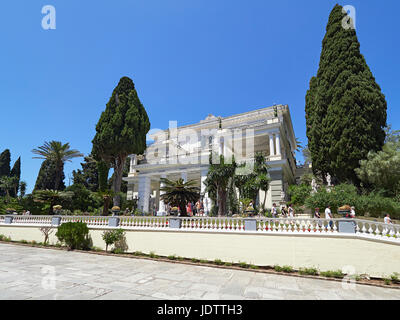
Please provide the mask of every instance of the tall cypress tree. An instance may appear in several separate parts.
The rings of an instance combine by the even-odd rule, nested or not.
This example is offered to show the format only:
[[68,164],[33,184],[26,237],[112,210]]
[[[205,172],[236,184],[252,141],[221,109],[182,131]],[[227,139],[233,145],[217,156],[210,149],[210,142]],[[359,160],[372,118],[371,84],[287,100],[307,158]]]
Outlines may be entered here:
[[14,190],[12,190],[11,189],[10,194],[12,197],[16,197],[18,195],[19,185],[21,173],[21,158],[19,157],[14,164],[14,165],[10,173],[10,176],[15,178],[15,186]]
[[[38,175],[34,189],[34,191],[41,190],[47,190],[45,189],[53,190],[54,188],[54,182],[56,178],[57,171],[57,167],[55,162],[50,160],[45,160],[42,164]],[[62,172],[61,181],[59,185],[57,190],[61,191],[65,189],[65,186],[64,181],[65,177],[64,172]]]
[[110,163],[114,170],[113,190],[116,195],[114,197],[114,205],[120,206],[120,197],[117,192],[120,192],[124,168],[127,157],[131,154],[142,154],[146,148],[146,135],[150,129],[150,123],[146,111],[139,98],[132,80],[127,77],[122,77],[114,90],[105,110],[101,115],[96,127],[96,134],[93,140],[93,154],[97,157],[96,160],[103,160],[106,164]]
[[360,45],[357,38],[356,31],[352,28],[344,28],[343,22],[347,14],[340,5],[336,5],[331,12],[323,41],[318,74],[310,80],[310,87],[306,96],[306,115],[308,143],[312,158],[314,173],[324,177],[328,173],[341,182],[346,181],[359,182],[354,170],[359,167],[360,160],[367,158],[368,152],[380,150],[384,144],[387,113],[387,103],[366,62],[364,57],[360,52]]
[[11,156],[10,151],[9,149],[5,149],[0,155],[0,177],[6,176],[10,176],[10,168]]
[[[0,178],[5,177],[3,176],[9,177],[10,173],[10,166],[11,158],[10,151],[9,149],[5,149],[0,155]],[[3,190],[0,190],[0,196],[5,196],[6,194],[7,193]]]

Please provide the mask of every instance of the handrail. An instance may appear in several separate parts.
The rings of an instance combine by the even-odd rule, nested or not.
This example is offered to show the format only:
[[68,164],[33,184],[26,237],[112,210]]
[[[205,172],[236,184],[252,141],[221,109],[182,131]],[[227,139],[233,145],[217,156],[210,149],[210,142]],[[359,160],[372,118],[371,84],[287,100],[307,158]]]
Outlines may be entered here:
[[[112,228],[111,220],[117,218],[118,222],[117,227],[129,230],[171,230],[178,231],[217,232],[233,233],[238,232],[249,232],[267,234],[284,234],[288,235],[295,234],[324,235],[328,236],[341,234],[342,235],[349,231],[341,231],[343,221],[353,223],[354,228],[347,224],[347,228],[350,226],[351,234],[358,237],[392,241],[400,243],[400,225],[396,224],[387,224],[370,220],[356,219],[338,219],[310,218],[296,217],[292,218],[288,217],[273,218],[259,217],[250,218],[234,217],[187,217],[165,216],[161,217],[151,216],[61,216],[10,215],[8,216],[0,216],[0,225],[31,226],[54,226],[53,219],[58,218],[59,220],[56,225],[68,222],[83,222],[92,228]],[[6,221],[6,217],[12,218],[11,222]],[[179,223],[172,227],[173,220]]]

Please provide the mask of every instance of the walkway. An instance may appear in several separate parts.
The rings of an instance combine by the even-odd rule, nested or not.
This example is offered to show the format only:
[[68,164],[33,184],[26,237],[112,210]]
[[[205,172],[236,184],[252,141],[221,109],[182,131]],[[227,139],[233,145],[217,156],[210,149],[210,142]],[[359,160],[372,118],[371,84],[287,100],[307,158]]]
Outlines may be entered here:
[[400,290],[358,285],[350,289],[344,289],[341,282],[335,282],[286,276],[263,274],[247,271],[230,270],[127,258],[37,248],[6,244],[0,244],[0,299],[43,299],[50,300],[81,299],[201,299],[215,300],[260,299],[400,299]]

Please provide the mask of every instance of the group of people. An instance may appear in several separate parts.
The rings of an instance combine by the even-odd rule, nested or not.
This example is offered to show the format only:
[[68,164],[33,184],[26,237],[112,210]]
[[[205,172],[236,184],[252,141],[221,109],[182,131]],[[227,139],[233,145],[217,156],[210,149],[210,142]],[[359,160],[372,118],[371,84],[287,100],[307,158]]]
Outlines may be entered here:
[[[281,211],[282,218],[283,217],[287,217],[294,218],[295,216],[295,211],[291,203],[289,206],[282,206]],[[273,218],[277,218],[278,216],[278,212],[277,208],[276,203],[273,203],[273,206],[271,212]]]
[[[187,215],[190,216],[204,216],[205,214],[204,205],[203,200],[199,199],[196,203],[192,202],[188,202],[186,206]],[[172,208],[170,205],[166,205],[166,209],[169,214],[170,214]]]

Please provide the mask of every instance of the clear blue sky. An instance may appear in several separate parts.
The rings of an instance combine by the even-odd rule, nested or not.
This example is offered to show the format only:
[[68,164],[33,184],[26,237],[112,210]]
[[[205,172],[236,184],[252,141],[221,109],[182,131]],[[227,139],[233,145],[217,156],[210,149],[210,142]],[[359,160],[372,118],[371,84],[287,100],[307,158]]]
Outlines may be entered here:
[[[329,14],[337,1],[321,0],[298,1],[294,0],[267,1],[263,0],[236,1],[210,0],[121,0],[108,1],[45,0],[3,0],[1,4],[0,31],[1,36],[0,73],[1,120],[0,125],[0,152],[9,147],[13,161],[22,156],[22,179],[28,182],[28,192],[33,188],[41,162],[32,158],[31,150],[50,140],[59,140],[86,154],[90,152],[96,124],[114,88],[122,76],[128,76],[134,80],[140,98],[150,117],[152,128],[168,128],[168,120],[177,120],[179,125],[197,122],[210,114],[226,116],[276,104],[289,104],[297,137],[306,145],[304,102],[310,78],[317,73],[322,41]],[[349,3],[357,9],[357,32],[362,52],[388,101],[388,122],[395,128],[400,128],[400,69],[399,60],[400,2],[396,0],[375,1],[353,0]],[[56,30],[42,30],[42,7],[49,4],[56,8]],[[65,166],[66,184],[73,169],[80,168],[80,158]]]

